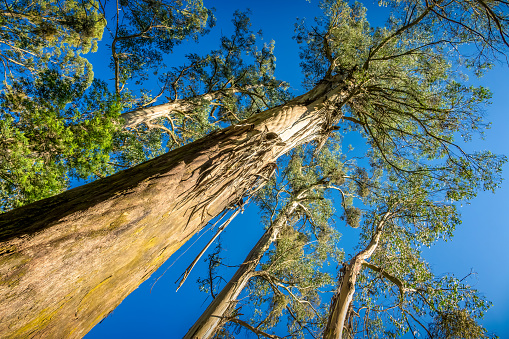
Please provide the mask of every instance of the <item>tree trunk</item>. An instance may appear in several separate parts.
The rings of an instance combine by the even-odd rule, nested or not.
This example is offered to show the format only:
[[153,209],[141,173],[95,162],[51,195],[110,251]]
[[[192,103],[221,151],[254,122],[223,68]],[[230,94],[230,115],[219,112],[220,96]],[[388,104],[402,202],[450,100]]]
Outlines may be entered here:
[[284,105],[263,112],[247,120],[241,125],[226,128],[159,157],[117,174],[0,215],[0,338],[46,338],[82,337],[145,280],[185,242],[225,208],[232,204],[271,174],[278,157],[294,147],[315,139],[340,118],[340,114],[327,114],[325,109],[331,101],[341,106],[348,98],[349,85],[344,76],[337,76],[334,81],[322,82],[309,92]]
[[187,333],[183,339],[205,339],[212,338],[216,332],[233,310],[238,296],[242,291],[249,280],[253,275],[263,255],[278,236],[280,232],[286,224],[289,216],[293,213],[298,205],[296,201],[291,201],[285,208],[257,242],[234,275],[203,313]]
[[242,88],[230,87],[214,91],[188,98],[179,99],[162,104],[156,105],[149,107],[140,108],[124,113],[119,116],[124,120],[123,127],[126,128],[133,128],[143,123],[148,124],[153,120],[163,117],[169,117],[172,112],[178,112],[184,114],[192,113],[193,109],[196,108],[196,103],[202,101],[208,101],[208,102],[219,99],[225,96],[248,91],[259,86],[245,86]]
[[344,270],[342,278],[338,285],[338,290],[332,298],[329,313],[328,323],[324,332],[324,339],[342,339],[346,319],[355,291],[356,280],[365,261],[370,258],[378,246],[383,230],[385,223],[392,213],[385,213],[381,220],[377,226],[370,242],[365,249],[360,252],[350,260],[348,264],[344,266]]

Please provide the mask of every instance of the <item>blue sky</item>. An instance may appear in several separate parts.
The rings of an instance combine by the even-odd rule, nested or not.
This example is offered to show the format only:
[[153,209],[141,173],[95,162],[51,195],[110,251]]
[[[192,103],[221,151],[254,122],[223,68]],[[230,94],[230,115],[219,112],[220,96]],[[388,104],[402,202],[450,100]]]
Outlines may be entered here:
[[[453,240],[446,243],[440,243],[424,252],[436,274],[450,272],[461,278],[472,270],[477,272],[475,287],[494,304],[485,318],[484,325],[488,330],[497,334],[502,338],[509,338],[509,245],[509,185],[505,181],[496,194],[482,192],[471,204],[461,207],[463,223],[458,229]],[[177,279],[212,235],[208,233],[190,248],[191,240],[169,259],[167,263],[134,292],[107,318],[89,333],[85,338],[181,338],[210,302],[206,295],[199,291],[195,282],[198,276],[205,273],[205,266],[201,260],[179,292],[175,293]],[[311,20],[320,13],[317,0],[275,0],[243,1],[218,0],[204,1],[206,6],[215,7],[218,23],[212,34],[197,44],[183,45],[177,48],[174,55],[169,56],[168,63],[178,65],[182,63],[182,55],[191,52],[202,54],[218,46],[220,34],[228,35],[232,28],[230,22],[234,10],[250,8],[254,31],[262,28],[265,42],[276,40],[277,78],[288,82],[296,92],[300,91],[300,73],[297,43],[291,39],[297,17]],[[473,82],[490,88],[493,93],[492,105],[487,108],[487,120],[492,122],[492,128],[487,133],[484,141],[476,139],[467,146],[468,150],[488,149],[497,154],[509,154],[509,94],[508,87],[509,71],[507,65],[499,65],[483,78]],[[245,213],[236,218],[222,238],[230,264],[237,264],[241,262],[263,231],[255,209],[249,207]],[[108,74],[107,79],[112,78],[111,72],[103,68],[109,50],[101,42],[99,50],[90,60],[94,63],[96,75]],[[386,12],[374,2],[367,2],[368,18],[372,25],[382,24]],[[345,249],[355,242],[355,232],[340,229],[344,236]],[[507,178],[509,168],[506,164],[504,173]]]

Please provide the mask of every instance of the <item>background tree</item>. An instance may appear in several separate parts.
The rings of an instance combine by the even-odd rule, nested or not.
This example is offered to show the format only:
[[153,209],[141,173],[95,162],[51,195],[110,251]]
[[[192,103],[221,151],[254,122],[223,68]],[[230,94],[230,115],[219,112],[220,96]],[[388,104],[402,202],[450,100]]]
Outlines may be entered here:
[[[363,219],[363,229],[360,242],[353,252],[348,254],[352,259],[344,263],[340,271],[337,294],[333,298],[328,326],[325,330],[328,305],[320,304],[324,290],[318,289],[316,275],[320,268],[309,261],[309,254],[304,255],[295,235],[306,234],[305,223],[296,222],[292,233],[283,232],[275,244],[275,248],[257,272],[245,268],[257,266],[258,262],[253,256],[263,239],[269,239],[268,234],[286,213],[279,216],[250,253],[238,271],[219,294],[212,292],[213,302],[189,332],[188,336],[210,337],[214,332],[191,332],[202,327],[206,329],[216,328],[203,326],[207,319],[217,318],[217,323],[223,322],[225,327],[216,336],[223,337],[239,335],[241,327],[263,337],[278,338],[271,329],[282,322],[286,313],[289,319],[288,335],[292,337],[322,336],[335,337],[342,333],[346,337],[398,337],[408,332],[417,335],[433,337],[440,335],[476,337],[488,337],[487,331],[476,322],[491,305],[466,282],[470,274],[460,280],[451,275],[435,276],[419,252],[422,246],[430,247],[439,239],[452,237],[454,229],[461,222],[456,207],[446,196],[451,187],[433,185],[433,181],[425,175],[415,175],[405,181],[391,175],[391,168],[386,175],[393,179],[383,179],[381,169],[376,169],[370,178],[365,170],[358,167],[351,160],[342,163],[337,152],[330,152],[329,147],[315,160],[312,152],[294,152],[281,178],[282,182],[288,180],[287,186],[278,189],[266,185],[260,198],[263,213],[268,220],[272,219],[285,194],[293,189],[302,190],[319,175],[327,175],[327,179],[320,178],[320,185],[339,192],[344,211],[343,218],[348,226],[357,227]],[[308,204],[303,199],[293,200],[307,204],[299,209],[315,235],[316,227],[322,232],[330,227],[332,202],[330,194]],[[329,239],[319,247],[313,247],[309,253],[322,253],[330,257],[337,245]],[[209,277],[200,281],[211,292],[214,288],[214,275],[209,273]],[[307,312],[304,304],[311,301],[294,290],[307,294],[312,291],[315,295]],[[238,295],[246,283],[239,276],[251,279],[248,294]],[[236,311],[224,306],[218,314],[218,305],[237,305],[236,299],[242,300]],[[214,269],[222,261],[215,252],[209,259],[214,262]],[[366,204],[362,210],[353,206],[354,198]],[[246,313],[252,314],[248,321],[238,319]],[[317,318],[316,310],[320,310],[326,314]],[[303,162],[303,156],[312,159],[311,163]],[[338,315],[344,317],[335,327]],[[226,294],[230,296],[234,290],[233,299],[225,299]],[[310,240],[309,234],[300,240]],[[311,276],[300,274],[311,271]]]
[[[332,299],[328,325],[323,338],[353,338],[363,334],[372,337],[397,337],[409,332],[414,336],[428,336],[432,338],[443,330],[449,335],[462,326],[471,337],[488,337],[486,330],[477,324],[475,319],[481,318],[490,305],[467,282],[468,275],[461,280],[451,276],[435,276],[421,254],[421,248],[431,246],[440,239],[450,239],[455,229],[461,222],[457,208],[447,195],[454,187],[436,183],[426,175],[416,174],[404,180],[398,179],[389,169],[387,180],[372,183],[372,193],[362,201],[370,208],[364,213],[360,243],[349,261],[345,262],[341,270],[337,291]],[[469,197],[471,193],[465,191],[463,197]]]
[[102,177],[114,172],[110,162],[110,154],[114,146],[113,135],[118,128],[116,121],[122,108],[116,96],[109,92],[104,82],[94,80],[90,87],[85,79],[65,78],[57,71],[48,69],[38,74],[38,79],[32,82],[25,78],[15,80],[7,91],[0,94],[0,128],[2,132],[2,146],[0,166],[0,210],[4,211],[60,193],[69,187],[70,180],[79,178]]
[[17,0],[9,2],[5,2],[0,5],[0,58],[3,68],[3,79],[4,85],[21,75],[36,78],[41,69],[53,66],[64,72],[76,71],[80,75],[86,67],[88,70],[87,74],[89,81],[94,78],[90,71],[91,65],[81,54],[97,50],[97,40],[101,40],[106,21],[98,8],[100,3],[95,1],[78,2],[74,1],[31,1]]

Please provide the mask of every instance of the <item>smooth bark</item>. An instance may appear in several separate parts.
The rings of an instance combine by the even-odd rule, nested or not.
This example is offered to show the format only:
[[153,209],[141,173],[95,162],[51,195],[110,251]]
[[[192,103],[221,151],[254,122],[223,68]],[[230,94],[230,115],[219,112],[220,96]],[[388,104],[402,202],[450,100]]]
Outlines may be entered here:
[[230,87],[214,91],[188,98],[178,99],[161,104],[148,107],[144,107],[123,113],[121,116],[124,122],[122,127],[127,128],[134,128],[139,125],[144,123],[150,126],[152,121],[164,117],[170,117],[171,114],[179,113],[184,115],[191,114],[196,107],[196,103],[203,101],[206,102],[211,102],[219,99],[225,96],[240,93],[249,93],[249,90],[260,86],[245,86],[242,88]]
[[114,175],[0,215],[0,338],[46,338],[81,337],[106,316],[130,293],[145,280],[186,241],[202,228],[206,223],[253,188],[261,184],[272,173],[277,158],[294,147],[319,137],[340,119],[340,111],[325,110],[332,102],[340,107],[349,97],[351,86],[344,75],[338,75],[330,81],[322,82],[309,92],[284,105],[263,112],[247,120],[243,124],[227,128],[140,165]]
[[269,249],[270,245],[276,240],[280,232],[287,223],[288,216],[292,214],[299,204],[295,201],[291,201],[279,215],[258,241],[233,276],[221,291],[214,299],[187,333],[183,339],[205,339],[212,338],[221,325],[226,321],[231,312],[234,308],[238,297],[250,279],[255,273],[256,268],[265,252]]
[[365,248],[351,259],[343,268],[343,274],[336,293],[332,298],[327,326],[324,332],[323,339],[342,339],[346,318],[355,293],[356,280],[365,261],[370,258],[378,246],[386,221],[392,215],[386,212],[377,226],[370,242]]

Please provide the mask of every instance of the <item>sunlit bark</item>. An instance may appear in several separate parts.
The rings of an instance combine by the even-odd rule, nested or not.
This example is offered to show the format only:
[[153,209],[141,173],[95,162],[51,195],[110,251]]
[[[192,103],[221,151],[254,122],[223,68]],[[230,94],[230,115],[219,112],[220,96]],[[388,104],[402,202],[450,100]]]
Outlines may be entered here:
[[332,298],[327,326],[324,332],[323,339],[339,339],[343,337],[343,333],[345,326],[346,317],[354,296],[356,281],[362,267],[366,260],[370,258],[378,246],[384,227],[385,223],[391,214],[386,212],[378,224],[370,242],[364,249],[356,255],[343,267],[342,278],[338,285],[338,290]]
[[[201,101],[210,103],[228,95],[233,95],[239,93],[244,93],[249,94],[249,91],[257,87],[263,87],[261,86],[243,86],[242,88],[230,87],[214,91],[188,98],[178,99],[161,104],[148,107],[137,108],[137,109],[123,113],[121,116],[124,128],[134,128],[139,125],[144,123],[149,125],[153,121],[160,118],[169,117],[176,114],[189,115],[198,106],[195,104]],[[219,103],[215,103],[216,105],[220,105]]]

